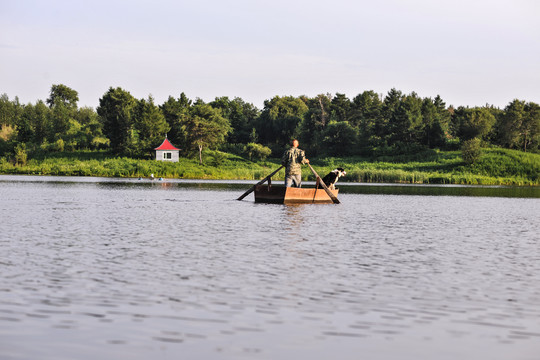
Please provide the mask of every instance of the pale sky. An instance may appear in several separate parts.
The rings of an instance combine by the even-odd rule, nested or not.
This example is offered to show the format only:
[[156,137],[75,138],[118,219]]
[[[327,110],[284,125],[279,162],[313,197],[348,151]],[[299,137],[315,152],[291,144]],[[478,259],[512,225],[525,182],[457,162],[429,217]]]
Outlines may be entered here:
[[191,99],[200,98],[208,102],[219,96],[239,97],[261,109],[264,101],[273,97],[344,93],[351,99],[367,89],[385,95],[392,87],[407,93],[414,91],[421,97],[441,96],[447,105],[480,106],[491,104],[502,108],[515,98],[540,103],[540,0],[331,0],[326,1],[314,0],[176,0],[0,0],[0,94],[5,93],[12,99],[17,95],[23,104],[47,99],[52,84],[65,84],[79,92],[79,106],[97,107],[102,96],[111,87],[122,87],[137,98],[146,98],[151,94],[159,105],[170,96],[178,97],[182,91]]

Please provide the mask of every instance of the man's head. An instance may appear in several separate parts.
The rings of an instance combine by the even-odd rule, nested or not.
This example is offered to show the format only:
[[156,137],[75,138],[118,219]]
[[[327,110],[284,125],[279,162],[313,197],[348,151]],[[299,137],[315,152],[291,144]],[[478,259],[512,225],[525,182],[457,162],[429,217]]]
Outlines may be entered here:
[[292,142],[292,147],[297,148],[299,145],[299,143],[297,139],[294,139]]

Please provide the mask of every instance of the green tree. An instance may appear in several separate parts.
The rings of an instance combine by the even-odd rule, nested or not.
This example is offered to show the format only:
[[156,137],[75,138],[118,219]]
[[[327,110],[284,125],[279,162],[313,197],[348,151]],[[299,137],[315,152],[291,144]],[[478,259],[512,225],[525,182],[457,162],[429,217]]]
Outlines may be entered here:
[[382,109],[383,103],[380,98],[378,94],[373,91],[364,91],[364,92],[354,97],[351,103],[351,118],[350,122],[352,126],[358,127],[362,127],[362,123],[367,121],[372,122],[381,116]]
[[191,150],[198,151],[200,164],[203,164],[202,155],[203,147],[211,148],[219,145],[225,141],[227,135],[231,130],[229,121],[221,115],[221,111],[207,104],[198,104],[191,107],[189,114],[186,115],[184,121],[186,128],[187,142]]
[[[83,107],[78,110],[75,117],[76,122],[79,124],[78,129],[73,139],[75,142],[75,146],[80,149],[89,149],[93,150],[98,149],[107,149],[109,142],[103,135],[103,124],[99,121],[99,117],[96,111],[90,107]],[[71,124],[75,126],[75,123]],[[71,130],[74,130],[73,126]]]
[[528,103],[516,99],[507,105],[499,118],[496,126],[497,130],[497,142],[506,147],[519,149],[526,151],[534,144],[538,145],[538,138],[540,130],[540,118],[539,105],[534,103]]
[[40,145],[43,142],[49,137],[53,130],[53,126],[51,122],[52,116],[52,110],[44,104],[43,100],[39,100],[35,105],[30,104],[30,103],[21,108],[22,110],[17,122],[18,136],[18,141],[30,144]]
[[487,107],[479,108],[480,107],[472,108],[468,108],[460,107],[454,111],[454,115],[453,115],[457,130],[457,136],[463,141],[464,141],[476,138],[483,139],[489,134],[496,120],[494,116]]
[[527,151],[529,149],[538,150],[540,143],[540,105],[532,102],[528,102],[525,107],[525,114],[526,112],[525,120],[522,127],[522,137],[523,151]]
[[77,111],[78,92],[62,84],[52,85],[51,88],[49,97],[46,101],[52,111],[49,133],[48,137],[51,142],[59,138],[63,138],[73,122]]
[[138,144],[137,145],[136,153],[142,154],[151,152],[153,148],[159,145],[163,140],[167,134],[170,128],[166,121],[164,116],[159,107],[154,104],[154,100],[152,96],[149,96],[147,100],[139,100],[134,110],[133,116],[134,122],[134,129],[137,133]]
[[404,143],[409,144],[416,142],[418,137],[418,130],[422,121],[422,99],[418,97],[414,92],[409,95],[403,97],[389,118],[389,138],[392,142],[394,144]]
[[343,156],[352,155],[356,150],[357,136],[357,130],[346,121],[332,121],[326,128],[324,132],[324,138],[323,143],[326,151],[329,155],[336,156]]
[[78,101],[79,101],[78,92],[62,84],[52,85],[49,97],[46,101],[50,108],[53,108],[61,103],[65,107],[71,110],[76,110]]
[[0,126],[5,125],[12,125],[11,122],[11,114],[10,116],[12,104],[10,100],[9,101],[9,96],[5,93],[3,93],[0,97]]
[[520,142],[520,137],[522,125],[525,117],[525,101],[514,100],[505,107],[504,111],[497,124],[498,142],[502,145],[509,148],[517,147]]
[[262,143],[271,147],[274,151],[278,149],[281,150],[285,144],[289,143],[290,140],[297,135],[297,129],[305,114],[308,110],[307,106],[301,99],[290,96],[282,97],[277,96],[264,102],[264,107],[257,123],[256,129]]
[[34,130],[32,124],[33,119],[34,115],[34,108],[30,103],[22,108],[22,112],[17,124],[18,136],[17,141],[21,143],[28,143],[32,141],[34,137]]
[[69,128],[70,126],[70,120],[73,119],[74,114],[73,110],[62,103],[57,103],[52,107],[51,111],[51,117],[49,133],[49,140],[53,141],[54,139],[62,138]]
[[387,119],[391,118],[392,114],[395,112],[402,101],[405,95],[400,91],[394,88],[392,88],[385,97],[383,101],[382,113],[383,117]]
[[73,151],[79,148],[86,140],[81,125],[77,120],[73,119],[68,120],[67,128],[64,134],[61,139],[65,142],[64,147],[68,149],[69,151]]
[[323,132],[330,121],[330,115],[331,96],[328,94],[320,94],[313,98],[308,98],[304,100],[308,108],[303,117],[303,118],[298,127],[298,137],[303,147],[309,150],[310,154],[315,155],[319,153],[322,148]]
[[380,146],[384,145],[389,142],[393,130],[390,124],[392,118],[396,117],[396,113],[398,109],[404,98],[404,94],[400,91],[393,88],[387,93],[383,101],[383,104],[381,110],[381,116],[378,118],[373,127],[373,131],[375,138],[377,138]]
[[232,100],[225,96],[217,98],[209,104],[213,107],[222,111],[222,116],[228,119],[231,124],[232,130],[228,138],[228,143],[248,143],[257,118],[258,118],[260,112],[253,104],[247,103],[242,99],[237,97]]
[[91,107],[85,107],[87,106],[80,108],[76,113],[75,120],[77,120],[81,125],[85,125],[91,123],[95,123],[93,122],[99,121],[99,117],[96,111]]
[[176,99],[170,95],[167,100],[160,108],[170,129],[168,135],[168,139],[174,144],[182,148],[187,148],[185,125],[183,121],[191,106],[192,102],[184,93],[181,93],[180,97]]
[[351,101],[347,98],[345,94],[336,93],[336,95],[332,98],[330,108],[332,116],[332,120],[339,121],[348,121],[350,116],[351,106]]
[[0,155],[9,154],[13,153],[18,141],[19,133],[18,129],[23,111],[23,107],[21,106],[17,97],[11,102],[7,94],[2,94],[0,97]]
[[110,141],[112,150],[116,153],[126,153],[134,150],[133,145],[136,140],[133,127],[133,112],[137,102],[135,98],[128,92],[118,87],[114,89],[111,87],[100,100],[97,112],[100,117],[103,124],[104,133]]
[[419,128],[419,141],[421,144],[431,148],[444,146],[448,127],[449,112],[445,109],[445,105],[438,95],[434,100],[427,98],[423,100],[421,112],[422,112],[422,122]]
[[41,99],[33,106],[32,123],[34,136],[32,140],[33,144],[40,144],[46,141],[52,127],[51,120],[52,116],[52,112]]
[[14,101],[10,101],[8,95],[4,93],[0,97],[0,126],[3,125],[15,126],[18,121],[18,117],[22,111],[21,106],[17,98],[14,99]]
[[351,109],[351,125],[358,129],[359,135],[358,139],[359,143],[360,152],[368,152],[372,147],[377,146],[381,143],[381,139],[377,135],[376,126],[381,123],[382,111],[383,103],[378,94],[373,91],[366,91],[353,98]]
[[467,164],[472,164],[476,162],[480,159],[481,155],[481,140],[477,138],[475,138],[464,141],[461,149],[463,161]]
[[434,100],[433,102],[437,110],[438,115],[440,119],[440,122],[442,127],[445,132],[448,132],[451,115],[451,111],[447,108],[446,104],[439,95],[437,95]]
[[18,97],[15,97],[14,100],[10,101],[8,96],[4,93],[0,98],[0,126],[5,125],[12,126],[16,128],[18,126],[23,111],[23,107],[20,103]]

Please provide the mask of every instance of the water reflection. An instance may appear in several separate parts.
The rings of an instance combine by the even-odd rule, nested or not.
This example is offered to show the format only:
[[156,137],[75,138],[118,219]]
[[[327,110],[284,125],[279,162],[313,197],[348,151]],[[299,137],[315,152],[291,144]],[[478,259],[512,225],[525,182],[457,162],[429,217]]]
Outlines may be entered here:
[[[339,182],[340,194],[375,194],[398,195],[443,196],[464,196],[495,197],[540,198],[540,186],[494,186],[472,185],[449,185],[427,184],[385,184],[353,183]],[[201,180],[169,179],[157,180],[122,178],[110,178],[42,176],[0,175],[0,182],[28,182],[56,184],[79,184],[90,184],[107,187],[112,186],[153,188],[157,187],[168,188],[206,189],[221,190],[237,190],[241,193],[257,182],[255,181],[221,180]],[[314,186],[314,182],[307,181],[304,186]]]
[[340,193],[371,194],[404,195],[439,196],[464,196],[487,197],[506,197],[529,198],[540,198],[540,187],[530,186],[518,187],[520,186],[484,186],[478,185],[474,186],[460,185],[431,185],[409,184],[341,184],[340,189]]
[[304,220],[304,214],[303,209],[304,205],[300,204],[292,204],[290,205],[282,206],[284,219],[284,222],[289,225],[285,228],[286,231],[290,231],[294,233],[294,235],[300,235],[301,228],[305,225]]

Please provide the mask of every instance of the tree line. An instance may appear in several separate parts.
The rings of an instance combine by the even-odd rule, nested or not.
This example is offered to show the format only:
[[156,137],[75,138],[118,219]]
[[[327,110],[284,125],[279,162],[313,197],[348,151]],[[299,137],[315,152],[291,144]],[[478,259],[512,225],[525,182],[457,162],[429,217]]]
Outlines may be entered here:
[[203,149],[216,148],[250,157],[263,158],[271,155],[279,156],[291,138],[298,138],[310,156],[392,155],[410,153],[429,148],[452,149],[469,140],[480,141],[484,144],[527,151],[538,152],[540,140],[540,105],[514,99],[503,109],[488,105],[480,107],[447,106],[440,96],[432,98],[421,98],[415,93],[406,94],[393,88],[384,96],[373,91],[365,91],[350,99],[344,94],[321,94],[314,97],[277,96],[265,101],[261,110],[239,98],[219,97],[207,103],[198,98],[191,100],[182,92],[178,98],[171,96],[162,104],[156,104],[154,98],[136,99],[125,89],[112,87],[101,97],[98,108],[78,107],[78,92],[62,84],[52,85],[48,99],[22,105],[16,97],[11,101],[6,93],[0,96],[0,156],[18,161],[28,153],[70,151],[82,149],[108,150],[116,154],[141,158],[150,157],[154,148],[161,144],[165,136],[188,155],[199,155],[201,162]]

